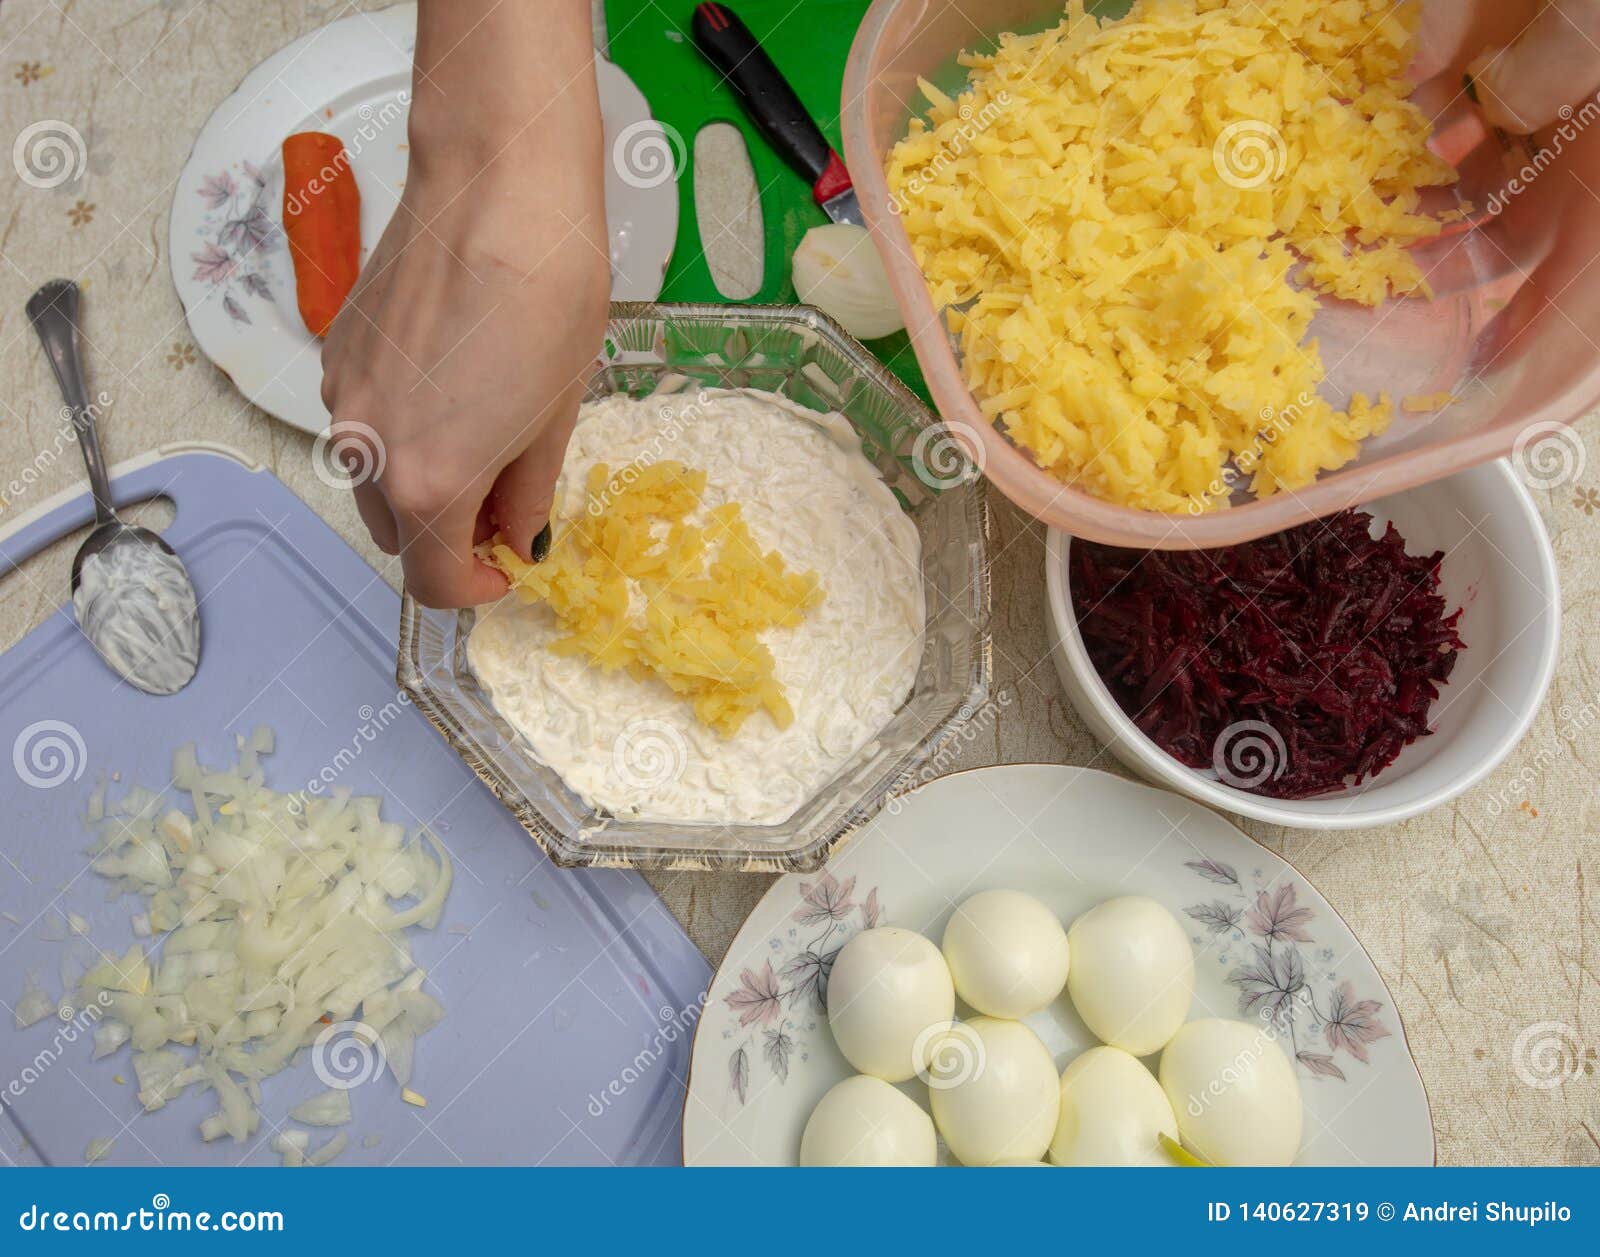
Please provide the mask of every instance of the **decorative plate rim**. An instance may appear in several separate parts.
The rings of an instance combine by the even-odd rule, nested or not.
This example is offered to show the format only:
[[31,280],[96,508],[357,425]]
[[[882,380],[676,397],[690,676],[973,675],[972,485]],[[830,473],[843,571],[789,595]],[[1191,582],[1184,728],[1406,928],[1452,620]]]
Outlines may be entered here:
[[[227,324],[208,318],[211,290],[196,295],[182,273],[193,240],[188,230],[196,221],[195,215],[179,209],[184,193],[194,191],[206,172],[197,167],[207,145],[216,141],[212,126],[248,90],[257,89],[256,79],[287,56],[290,66],[312,42],[340,25],[404,25],[408,36],[414,26],[416,0],[398,0],[384,7],[347,13],[285,41],[246,70],[232,89],[215,104],[191,141],[173,186],[168,218],[168,270],[196,348],[232,383],[242,400],[295,429],[316,437],[326,430],[326,417],[319,416],[314,423],[305,413],[304,398],[287,399],[271,391],[284,371],[281,367],[264,386],[244,387],[245,342],[231,342],[218,333]],[[602,97],[637,105],[643,114],[636,118],[632,109],[618,117],[626,126],[657,122],[644,95],[629,75],[597,49],[595,56]],[[661,258],[659,279],[663,281],[676,238],[679,209],[676,185],[666,182],[658,210],[670,229],[665,232],[666,254]],[[647,300],[642,290],[627,292],[626,300]],[[639,195],[648,195],[657,189],[647,187]],[[629,273],[637,277],[641,268],[632,268]],[[321,348],[314,340],[307,348]],[[277,74],[267,73],[269,83]]]

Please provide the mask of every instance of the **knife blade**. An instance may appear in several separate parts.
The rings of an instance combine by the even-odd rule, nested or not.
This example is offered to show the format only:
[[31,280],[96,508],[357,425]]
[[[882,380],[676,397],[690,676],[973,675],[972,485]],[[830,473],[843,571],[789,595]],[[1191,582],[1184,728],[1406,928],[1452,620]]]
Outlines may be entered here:
[[744,111],[776,153],[811,184],[813,200],[832,221],[864,226],[858,199],[843,161],[830,145],[785,78],[737,14],[720,3],[705,2],[695,7],[690,30],[696,47],[739,98]]

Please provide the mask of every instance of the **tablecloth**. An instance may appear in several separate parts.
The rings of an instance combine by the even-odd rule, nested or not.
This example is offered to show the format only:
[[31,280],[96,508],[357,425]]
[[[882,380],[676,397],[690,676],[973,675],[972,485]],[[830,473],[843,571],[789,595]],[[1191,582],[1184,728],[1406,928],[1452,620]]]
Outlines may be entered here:
[[[1293,863],[1332,902],[1370,952],[1396,1003],[1431,1101],[1441,1163],[1600,1163],[1600,844],[1596,795],[1600,758],[1600,458],[1583,477],[1537,496],[1557,553],[1565,601],[1561,665],[1546,704],[1521,748],[1481,786],[1440,811],[1387,829],[1330,836],[1243,822],[1246,832]],[[0,140],[9,145],[30,123],[63,119],[83,137],[85,156],[79,176],[48,190],[6,176],[0,223],[0,481],[8,489],[0,522],[83,477],[76,448],[62,438],[56,387],[22,312],[27,297],[42,280],[66,274],[84,285],[91,390],[111,397],[100,427],[111,460],[126,459],[168,441],[200,437],[233,445],[267,465],[398,587],[398,565],[372,547],[349,497],[314,474],[310,439],[255,410],[195,349],[168,274],[167,219],[173,185],[200,125],[250,68],[288,40],[365,4],[219,0],[9,0],[0,11]],[[1066,702],[1047,651],[1042,527],[995,497],[993,542],[996,686],[1009,697],[995,724],[962,748],[956,770],[1004,762],[1091,764],[1121,773]],[[706,956],[716,963],[770,877],[680,873],[650,878]],[[0,580],[0,642],[10,645],[62,603],[75,537]],[[1520,1079],[1515,1052],[1548,1031],[1573,1055],[1561,1085],[1536,1087]]]

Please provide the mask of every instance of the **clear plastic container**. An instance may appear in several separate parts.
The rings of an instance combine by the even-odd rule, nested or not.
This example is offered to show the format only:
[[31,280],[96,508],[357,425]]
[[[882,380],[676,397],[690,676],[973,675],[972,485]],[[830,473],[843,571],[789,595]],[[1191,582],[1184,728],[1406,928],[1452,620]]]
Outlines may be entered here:
[[1329,301],[1311,328],[1329,365],[1327,396],[1386,390],[1397,406],[1404,395],[1453,392],[1461,399],[1433,416],[1398,413],[1387,432],[1366,442],[1359,459],[1303,488],[1202,515],[1169,515],[1115,505],[1052,478],[983,418],[963,380],[957,354],[931,301],[900,221],[892,211],[884,172],[887,153],[906,131],[921,76],[954,93],[966,79],[955,58],[962,50],[990,46],[1003,31],[1035,31],[1060,20],[1060,0],[876,0],[860,27],[849,58],[842,93],[845,154],[866,220],[885,261],[921,366],[940,413],[1000,490],[1029,513],[1076,536],[1123,546],[1180,549],[1215,547],[1259,537],[1504,456],[1577,420],[1600,402],[1600,270],[1589,269],[1600,252],[1600,217],[1592,201],[1600,180],[1600,127],[1579,111],[1561,136],[1535,136],[1527,150],[1490,132],[1460,89],[1464,64],[1450,65],[1418,87],[1415,100],[1436,119],[1436,147],[1462,174],[1460,194],[1481,209],[1499,192],[1505,210],[1476,230],[1449,235],[1416,250],[1439,299],[1394,301],[1375,311]]
[[476,612],[431,610],[404,596],[400,624],[398,678],[420,710],[557,863],[570,866],[798,871],[818,869],[841,840],[880,809],[895,791],[917,783],[938,764],[937,755],[988,697],[991,674],[990,601],[985,494],[982,479],[940,462],[937,474],[929,474],[931,443],[951,451],[933,415],[884,367],[828,318],[812,308],[614,303],[602,360],[588,387],[589,398],[622,392],[636,397],[686,387],[754,388],[779,393],[811,409],[842,413],[861,437],[863,451],[881,473],[919,529],[927,610],[922,656],[911,692],[884,729],[782,825],[677,824],[618,819],[585,803],[501,718],[468,665],[466,643]]

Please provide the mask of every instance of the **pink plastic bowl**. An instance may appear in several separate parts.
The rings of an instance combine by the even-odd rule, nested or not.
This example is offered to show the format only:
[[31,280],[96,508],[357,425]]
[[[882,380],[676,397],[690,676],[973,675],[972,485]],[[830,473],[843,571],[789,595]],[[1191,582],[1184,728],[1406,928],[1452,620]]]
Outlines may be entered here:
[[942,417],[999,490],[1031,514],[1073,535],[1111,544],[1170,549],[1214,547],[1252,539],[1512,453],[1530,438],[1572,423],[1600,402],[1600,221],[1592,200],[1600,173],[1600,105],[1581,100],[1564,137],[1537,135],[1526,152],[1505,150],[1460,91],[1464,64],[1451,65],[1419,86],[1415,99],[1436,117],[1436,148],[1462,172],[1462,195],[1482,209],[1497,192],[1505,210],[1483,227],[1434,241],[1417,252],[1439,299],[1392,301],[1376,312],[1328,301],[1312,328],[1329,366],[1328,396],[1385,390],[1397,404],[1404,395],[1452,392],[1461,399],[1436,415],[1398,415],[1387,432],[1367,442],[1359,459],[1300,491],[1244,502],[1206,515],[1169,515],[1114,505],[1054,479],[985,420],[963,380],[957,356],[927,290],[889,196],[884,171],[888,150],[905,134],[913,105],[920,105],[918,75],[956,91],[966,77],[953,58],[1010,30],[1036,30],[1058,18],[1062,5],[1049,0],[877,0],[866,15],[852,47],[843,85],[842,124],[846,156],[869,228],[884,259],[921,366]]

